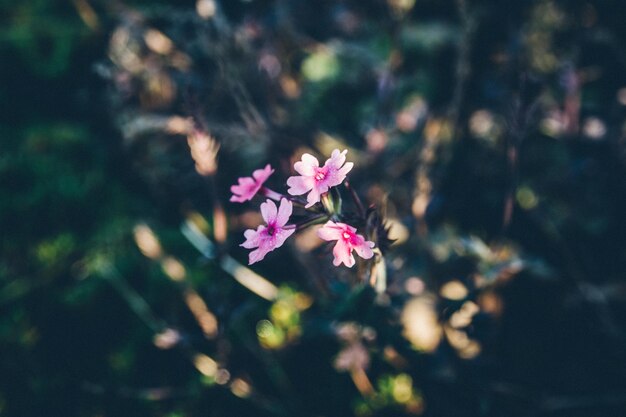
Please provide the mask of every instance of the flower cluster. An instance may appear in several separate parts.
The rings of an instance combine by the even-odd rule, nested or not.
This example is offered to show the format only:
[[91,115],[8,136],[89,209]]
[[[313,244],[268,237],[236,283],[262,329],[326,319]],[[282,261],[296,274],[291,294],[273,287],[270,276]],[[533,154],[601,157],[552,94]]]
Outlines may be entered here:
[[[280,247],[296,231],[318,223],[326,223],[316,232],[319,238],[326,241],[336,241],[333,251],[335,267],[343,264],[350,268],[356,263],[353,252],[367,260],[374,256],[375,243],[366,239],[363,235],[357,233],[357,229],[342,221],[341,205],[339,201],[332,204],[326,203],[341,198],[337,192],[334,197],[330,195],[331,189],[343,183],[354,164],[346,161],[347,149],[341,152],[335,148],[328,160],[321,167],[317,158],[307,153],[303,154],[300,161],[294,163],[294,170],[300,175],[292,176],[287,179],[288,195],[283,195],[266,187],[265,183],[274,171],[268,163],[265,168],[254,171],[251,177],[238,178],[238,184],[231,186],[232,197],[229,201],[240,203],[252,200],[257,194],[269,198],[259,206],[262,216],[266,224],[258,226],[257,230],[249,229],[244,232],[245,240],[240,246],[249,249],[255,249],[249,253],[249,264],[255,263],[263,259],[267,253]],[[299,204],[307,214],[300,224],[289,224],[293,209],[294,203]],[[306,203],[300,204],[296,196],[307,194]],[[317,208],[311,209],[322,201],[321,211]],[[279,207],[272,200],[279,201]]]

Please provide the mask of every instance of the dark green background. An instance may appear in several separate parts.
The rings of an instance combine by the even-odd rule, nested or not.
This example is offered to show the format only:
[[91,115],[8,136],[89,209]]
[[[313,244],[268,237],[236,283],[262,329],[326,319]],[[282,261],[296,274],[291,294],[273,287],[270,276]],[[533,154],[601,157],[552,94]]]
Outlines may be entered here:
[[[339,285],[331,303],[320,301],[308,315],[304,341],[295,348],[268,357],[261,347],[243,348],[257,321],[266,317],[269,304],[252,297],[209,262],[202,261],[177,231],[183,206],[190,202],[207,214],[215,196],[194,173],[184,141],[151,150],[125,147],[116,118],[131,106],[97,70],[109,64],[106,51],[112,31],[130,12],[93,1],[100,22],[97,31],[86,26],[70,0],[0,1],[0,416],[167,416],[348,416],[358,395],[346,374],[335,374],[330,365],[339,347],[326,330],[328,322],[354,319],[375,327],[381,338],[411,357],[410,373],[424,394],[428,416],[619,416],[626,410],[626,177],[625,106],[617,102],[618,89],[626,87],[626,7],[618,0],[468,1],[467,6],[476,23],[467,60],[471,69],[459,107],[460,135],[433,167],[435,188],[426,218],[432,230],[449,223],[459,235],[475,234],[487,241],[507,239],[547,266],[547,273],[524,272],[497,288],[505,306],[502,317],[476,316],[472,336],[483,342],[483,354],[470,361],[460,360],[447,345],[431,355],[417,355],[401,339],[391,311],[373,306],[369,292],[350,295]],[[216,194],[226,198],[229,184],[269,159],[277,166],[298,146],[313,144],[313,132],[320,130],[342,135],[352,147],[364,149],[362,126],[388,125],[406,98],[416,93],[426,98],[433,114],[445,115],[454,104],[458,39],[465,27],[456,2],[418,0],[404,24],[416,22],[414,37],[398,38],[398,22],[384,1],[222,1],[226,18],[235,28],[252,19],[265,30],[263,40],[282,46],[296,69],[306,54],[290,37],[295,31],[318,42],[344,42],[368,52],[342,56],[335,79],[303,86],[302,97],[291,106],[288,125],[278,128],[251,159],[247,150],[225,142]],[[213,354],[227,349],[234,370],[255,377],[284,411],[274,414],[203,380],[181,350],[158,350],[152,342],[153,333],[92,265],[103,259],[112,263],[161,318],[184,330],[185,346]],[[158,233],[166,249],[190,265],[190,280],[226,323],[224,347],[205,341],[171,282],[136,249],[131,230],[138,221],[147,221]],[[404,159],[422,142],[418,132],[401,136],[374,164],[353,174],[364,194],[371,182],[386,186],[401,219],[412,232],[420,226],[409,211],[416,162]],[[530,104],[547,95],[563,101],[568,67],[588,78],[580,88],[581,118],[596,117],[606,122],[607,135],[595,141],[579,130],[556,139],[540,133],[541,105],[519,117],[514,102]],[[432,241],[416,237],[397,251],[437,289],[440,279],[469,279],[476,265],[468,256],[440,264],[423,253]],[[492,147],[469,133],[466,122],[476,109],[488,109],[503,119],[509,136],[520,135],[519,166],[512,180],[503,146]],[[126,1],[175,40],[189,29],[166,11],[194,14],[194,1]],[[531,187],[540,197],[540,208],[527,211],[516,205],[510,226],[502,228],[503,199],[511,184]],[[197,91],[200,102],[209,96],[214,65],[203,53],[191,51],[195,74],[178,82]],[[394,46],[405,56],[390,96],[381,98],[372,70],[382,65]],[[274,104],[253,66],[243,59],[242,79],[265,117]],[[556,67],[543,71],[532,66],[530,55],[544,52],[525,37],[535,28],[548,34],[547,49],[556,56]],[[294,397],[274,392],[267,371],[273,361],[280,362],[294,382]],[[342,10],[355,10],[364,23],[363,33],[347,35],[333,27],[333,16]],[[220,120],[236,120],[233,103],[205,101],[208,113]],[[536,6],[543,3],[560,9],[566,23],[558,28],[546,24]],[[145,398],[142,388],[173,387],[173,394],[163,401]],[[291,255],[278,269],[293,277],[301,276],[302,268]],[[232,231],[232,252],[243,262],[238,231]],[[279,258],[270,258],[259,269],[271,277]],[[442,317],[456,307],[439,300]],[[504,54],[506,64],[494,65],[494,54]],[[375,415],[404,415],[390,407]],[[384,373],[384,365],[373,364],[373,373]],[[399,308],[405,299],[399,295],[391,301]],[[296,277],[289,283],[306,290]]]

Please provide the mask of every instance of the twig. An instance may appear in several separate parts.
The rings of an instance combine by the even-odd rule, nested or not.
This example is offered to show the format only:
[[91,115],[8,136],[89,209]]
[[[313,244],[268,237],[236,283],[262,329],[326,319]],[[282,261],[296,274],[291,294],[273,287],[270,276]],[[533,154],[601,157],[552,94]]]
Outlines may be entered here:
[[454,137],[460,136],[460,115],[465,97],[467,83],[471,74],[471,66],[470,62],[472,49],[472,41],[477,25],[477,19],[469,11],[468,5],[466,0],[456,0],[456,3],[461,23],[461,38],[458,48],[458,55],[456,67],[456,76],[452,99],[450,108],[449,115],[454,131]]
[[107,261],[102,261],[99,266],[98,270],[103,278],[105,278],[123,298],[134,313],[157,335],[168,328],[167,324],[162,320],[156,317],[152,310],[144,298],[139,295],[127,282],[113,265]]
[[519,181],[519,150],[528,129],[530,119],[533,114],[537,104],[537,99],[533,96],[531,97],[527,91],[529,82],[527,74],[522,74],[518,96],[514,101],[514,106],[512,119],[508,133],[505,137],[506,154],[509,178],[510,182],[509,187],[504,199],[504,204],[502,226],[504,231],[506,231],[511,222],[514,208],[514,197]]
[[361,218],[365,219],[366,217],[366,211],[358,195],[349,182],[348,180],[344,181],[344,185],[349,192],[352,199],[356,206],[358,211]]

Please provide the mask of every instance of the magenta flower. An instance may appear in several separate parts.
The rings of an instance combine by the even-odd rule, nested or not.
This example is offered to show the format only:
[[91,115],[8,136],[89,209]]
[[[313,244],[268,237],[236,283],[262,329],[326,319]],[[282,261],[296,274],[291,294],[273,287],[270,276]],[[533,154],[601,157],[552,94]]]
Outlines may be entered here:
[[336,148],[332,153],[330,158],[326,161],[323,167],[320,167],[317,159],[313,156],[307,153],[303,154],[301,160],[294,164],[294,169],[301,175],[289,177],[287,181],[289,195],[301,195],[308,192],[306,209],[320,201],[320,196],[328,191],[332,187],[341,184],[353,166],[352,162],[345,163],[347,150],[341,152]]
[[262,216],[267,225],[260,225],[256,230],[250,229],[246,230],[244,234],[246,241],[239,246],[249,249],[258,248],[249,254],[249,264],[252,264],[263,259],[267,253],[283,245],[286,239],[295,232],[295,226],[285,226],[291,215],[293,207],[291,202],[283,198],[278,209],[276,205],[272,200],[268,200],[260,206]]
[[328,221],[323,227],[318,230],[318,236],[322,239],[328,241],[336,240],[337,242],[333,250],[334,259],[333,264],[338,267],[343,262],[347,267],[351,267],[355,264],[355,260],[352,254],[353,249],[360,256],[365,259],[371,259],[374,255],[372,248],[376,245],[371,241],[366,241],[362,235],[356,234],[356,228],[344,223]]
[[252,177],[240,177],[238,180],[238,184],[231,186],[230,190],[233,194],[230,199],[231,202],[237,202],[242,203],[251,200],[259,191],[263,186],[266,181],[274,171],[268,163],[265,168],[256,170],[253,172]]

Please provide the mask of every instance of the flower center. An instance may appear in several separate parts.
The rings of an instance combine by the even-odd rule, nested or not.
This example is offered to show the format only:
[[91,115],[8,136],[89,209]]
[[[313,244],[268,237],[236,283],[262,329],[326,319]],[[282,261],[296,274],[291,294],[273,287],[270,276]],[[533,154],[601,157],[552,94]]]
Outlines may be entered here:
[[347,232],[343,232],[342,235],[342,236],[345,240],[349,240],[351,239],[351,235]]
[[314,178],[318,181],[321,181],[325,179],[326,175],[323,171],[322,172],[321,170],[316,173]]
[[269,224],[267,228],[267,233],[269,236],[273,236],[276,232],[276,226],[273,224]]

